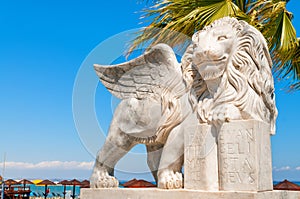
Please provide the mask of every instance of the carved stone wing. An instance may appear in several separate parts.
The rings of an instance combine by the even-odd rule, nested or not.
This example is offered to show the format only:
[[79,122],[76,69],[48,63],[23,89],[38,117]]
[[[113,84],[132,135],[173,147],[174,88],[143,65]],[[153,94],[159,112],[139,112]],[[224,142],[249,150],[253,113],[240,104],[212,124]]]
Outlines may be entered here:
[[[132,98],[142,99],[146,97],[161,97],[162,92],[167,89],[176,87],[177,90],[181,90],[184,85],[182,77],[181,67],[177,60],[172,48],[165,44],[158,44],[142,55],[130,61],[115,65],[108,65],[106,66],[95,64],[94,67],[98,76],[105,87],[115,96],[121,99]],[[182,84],[182,86],[178,86],[178,84]],[[172,92],[177,92],[173,90]]]

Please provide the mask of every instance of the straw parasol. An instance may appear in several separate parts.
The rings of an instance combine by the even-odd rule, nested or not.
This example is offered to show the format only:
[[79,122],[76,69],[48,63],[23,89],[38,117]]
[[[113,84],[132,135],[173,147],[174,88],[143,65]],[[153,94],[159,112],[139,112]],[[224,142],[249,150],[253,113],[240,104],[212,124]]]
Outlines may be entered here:
[[19,181],[19,184],[23,184],[24,186],[24,190],[26,186],[27,183],[27,185],[31,184],[35,184],[34,183],[26,179],[23,179]]
[[[23,184],[23,189],[25,193],[26,188],[26,184],[29,185],[30,184],[34,184],[34,183],[26,179],[23,179],[19,181],[19,184]],[[23,198],[25,194],[23,192]],[[28,190],[29,192],[30,194],[30,189]]]
[[300,186],[285,179],[285,180],[275,185],[274,188],[276,190],[289,190],[300,191]]
[[15,185],[20,184],[18,182],[12,179],[9,179],[5,181],[5,184],[8,185]]
[[21,184],[16,181],[12,179],[9,179],[5,181],[4,184],[7,185],[8,185],[9,189],[10,189],[12,185],[16,185]]
[[57,184],[60,184],[64,186],[63,197],[65,199],[66,191],[66,187],[67,185],[71,185],[70,182],[71,181],[65,180],[61,181]]
[[88,180],[83,180],[81,183],[81,188],[90,188],[90,181]]
[[81,182],[75,179],[69,181],[71,186],[72,184],[73,186],[73,194],[70,196],[74,199],[76,197],[75,192],[75,186],[81,186],[82,185]]
[[48,194],[47,191],[47,186],[52,185],[57,185],[55,183],[49,180],[44,180],[36,184],[39,185],[44,185],[45,187],[45,191],[44,195],[45,197],[44,198],[46,199]]
[[155,187],[157,186],[147,181],[143,180],[138,180],[134,178],[134,179],[131,180],[123,184],[124,187],[131,188],[144,188],[151,187]]

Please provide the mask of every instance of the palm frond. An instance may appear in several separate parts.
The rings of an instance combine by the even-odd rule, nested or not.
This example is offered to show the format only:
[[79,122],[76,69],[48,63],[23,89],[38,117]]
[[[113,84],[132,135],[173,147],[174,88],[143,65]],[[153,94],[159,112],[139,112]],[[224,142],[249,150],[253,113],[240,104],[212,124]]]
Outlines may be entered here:
[[[204,0],[200,1],[194,0],[165,0],[156,4],[150,9],[145,11],[145,17],[153,19],[151,24],[143,30],[140,33],[133,42],[129,50],[129,53],[139,46],[146,43],[151,45],[150,47],[158,43],[164,42],[173,47],[184,43],[183,38],[190,37],[198,30],[202,29],[204,26],[208,25],[217,19],[227,16],[235,17],[239,19],[248,20],[247,15],[238,8],[232,1],[224,0]],[[177,37],[179,33],[185,35]]]
[[299,63],[292,60],[297,50],[299,43],[296,36],[296,32],[291,22],[292,14],[286,10],[286,1],[274,0],[270,0],[268,1],[261,1],[252,6],[248,14],[252,15],[251,22],[252,20],[252,25],[256,26],[262,33],[268,42],[270,51],[272,57],[273,63],[273,67],[275,74],[281,78],[287,78],[291,80],[291,82],[296,82],[300,80],[300,76],[298,72],[297,73],[298,67],[294,64]]
[[291,22],[293,15],[287,11],[286,6],[288,0],[159,0],[151,1],[154,5],[147,10],[144,10],[144,18],[152,20],[150,24],[138,34],[127,53],[131,52],[140,45],[146,45],[150,47],[158,43],[166,43],[173,47],[182,45],[184,47],[189,42],[189,38],[197,31],[216,20],[225,16],[229,16],[244,20],[254,26],[261,31],[269,44],[269,48],[273,61],[274,72],[281,78],[286,78],[290,79],[292,83],[290,84],[293,88],[300,89],[300,53],[299,40],[296,36],[296,32]]

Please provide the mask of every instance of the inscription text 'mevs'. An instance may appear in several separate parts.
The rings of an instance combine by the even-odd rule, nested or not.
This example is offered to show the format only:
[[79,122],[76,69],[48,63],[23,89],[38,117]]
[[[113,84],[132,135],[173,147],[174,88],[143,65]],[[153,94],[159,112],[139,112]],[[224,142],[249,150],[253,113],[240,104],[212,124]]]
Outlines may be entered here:
[[219,155],[219,161],[220,180],[224,183],[237,184],[252,184],[256,182],[255,175],[255,140],[255,136],[253,132],[253,128],[241,128],[237,129],[227,129],[220,132],[218,141]]

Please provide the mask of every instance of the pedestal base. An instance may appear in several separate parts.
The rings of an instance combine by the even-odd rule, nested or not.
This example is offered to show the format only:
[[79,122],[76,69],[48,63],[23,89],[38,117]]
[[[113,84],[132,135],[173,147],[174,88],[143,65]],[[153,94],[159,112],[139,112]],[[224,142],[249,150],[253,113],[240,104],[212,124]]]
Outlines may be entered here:
[[272,190],[273,188],[271,157],[270,132],[270,125],[261,121],[251,120],[243,120],[239,121],[232,121],[228,123],[224,123],[220,129],[216,129],[214,126],[206,124],[199,124],[196,130],[192,129],[185,133],[184,170],[184,185],[185,189],[193,189],[208,191],[257,191],[259,192]]
[[226,191],[210,192],[194,190],[179,189],[177,190],[167,190],[155,188],[105,188],[101,189],[81,189],[80,199],[134,199],[191,199],[189,198],[198,199],[259,199],[300,199],[300,192],[296,191],[279,191],[279,190],[259,192],[232,192]]

